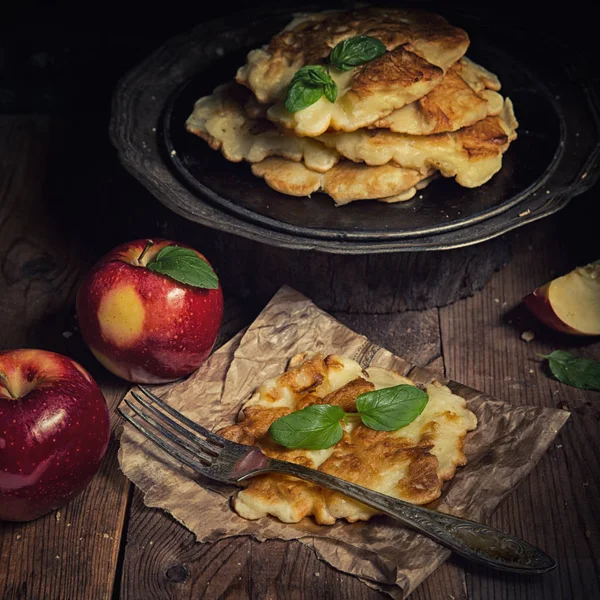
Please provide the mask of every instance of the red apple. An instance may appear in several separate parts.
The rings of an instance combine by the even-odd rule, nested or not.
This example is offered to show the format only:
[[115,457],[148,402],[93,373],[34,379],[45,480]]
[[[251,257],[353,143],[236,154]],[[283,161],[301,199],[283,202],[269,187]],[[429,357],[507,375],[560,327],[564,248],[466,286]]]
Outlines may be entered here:
[[523,300],[533,314],[549,327],[560,332],[577,335],[594,336],[600,335],[600,261],[583,267],[578,267],[570,272],[547,283],[527,296]]
[[34,519],[65,504],[84,489],[97,471],[106,452],[110,434],[108,409],[101,390],[88,373],[78,364],[65,356],[41,350],[13,350],[0,352],[0,520],[25,521]]
[[[98,360],[115,375],[136,383],[158,383],[176,380],[196,370],[208,357],[216,341],[223,315],[223,297],[221,287],[205,257],[187,246],[166,240],[137,240],[117,247],[101,259],[86,276],[79,289],[77,297],[77,316],[82,336]],[[152,270],[162,249],[173,246],[183,248],[212,273],[215,287],[210,289],[178,281],[172,276]]]

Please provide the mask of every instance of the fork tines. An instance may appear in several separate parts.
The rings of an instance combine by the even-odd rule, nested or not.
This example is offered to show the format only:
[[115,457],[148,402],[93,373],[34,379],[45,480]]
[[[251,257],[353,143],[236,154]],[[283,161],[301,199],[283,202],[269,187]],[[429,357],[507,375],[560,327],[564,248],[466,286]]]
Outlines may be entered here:
[[138,386],[141,393],[131,392],[132,397],[147,411],[142,409],[129,399],[125,398],[126,405],[134,412],[133,416],[119,408],[120,414],[139,431],[169,454],[197,472],[204,473],[208,467],[219,454],[223,446],[223,439],[192,421],[167,404],[148,389]]

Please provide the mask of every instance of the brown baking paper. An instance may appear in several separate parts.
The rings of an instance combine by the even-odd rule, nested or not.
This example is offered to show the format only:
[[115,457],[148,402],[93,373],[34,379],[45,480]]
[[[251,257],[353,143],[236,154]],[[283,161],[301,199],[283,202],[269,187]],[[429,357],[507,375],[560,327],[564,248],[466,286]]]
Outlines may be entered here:
[[[259,540],[274,539],[297,540],[314,548],[319,558],[398,599],[405,598],[451,554],[447,549],[383,516],[352,524],[343,521],[331,526],[320,526],[308,518],[296,525],[284,524],[270,517],[254,521],[244,520],[231,509],[229,499],[236,489],[207,480],[200,480],[127,425],[121,438],[119,458],[122,471],[143,491],[146,506],[162,508],[194,533],[199,542],[207,542],[230,536],[250,535]],[[365,367],[371,365],[392,369],[421,383],[440,377],[391,354],[338,322],[296,291],[285,287],[278,292],[251,326],[220,349],[188,380],[155,388],[172,406],[211,430],[235,422],[240,407],[254,389],[267,379],[283,372],[290,357],[305,350],[342,354],[353,358]],[[478,416],[478,427],[465,438],[464,449],[468,462],[444,488],[441,499],[435,503],[437,510],[485,522],[505,495],[515,488],[538,461],[569,416],[567,411],[526,406],[514,406],[463,385],[444,381],[456,393],[466,398],[470,409]]]

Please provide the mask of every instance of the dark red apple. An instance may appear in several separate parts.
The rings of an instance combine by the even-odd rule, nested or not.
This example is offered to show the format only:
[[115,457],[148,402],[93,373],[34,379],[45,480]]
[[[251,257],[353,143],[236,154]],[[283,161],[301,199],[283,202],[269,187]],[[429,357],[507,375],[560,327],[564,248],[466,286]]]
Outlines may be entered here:
[[12,350],[0,353],[0,520],[21,521],[32,520],[65,504],[84,489],[97,471],[106,452],[110,430],[108,409],[101,390],[89,374],[78,364],[65,356],[41,350]]
[[[166,240],[137,240],[117,247],[101,259],[86,276],[79,289],[77,297],[77,316],[82,336],[98,360],[115,375],[136,383],[158,383],[176,380],[193,372],[207,359],[215,344],[223,316],[223,294],[217,278],[205,257],[197,251],[178,243]],[[162,257],[167,248],[188,254],[180,260],[199,262],[187,266],[192,270],[208,269],[212,275],[213,288],[183,282],[175,278],[182,274],[176,268],[166,273],[155,270],[157,263],[169,266]],[[181,265],[177,260],[170,260],[170,267]]]

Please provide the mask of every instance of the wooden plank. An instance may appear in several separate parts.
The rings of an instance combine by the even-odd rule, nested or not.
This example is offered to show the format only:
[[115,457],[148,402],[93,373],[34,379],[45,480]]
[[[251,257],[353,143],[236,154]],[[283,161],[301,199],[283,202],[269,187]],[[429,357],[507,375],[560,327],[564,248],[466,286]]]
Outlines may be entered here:
[[[581,216],[587,214],[586,201],[579,201],[559,215],[514,234],[511,240],[516,253],[510,265],[494,277],[482,293],[440,310],[443,352],[448,376],[513,403],[569,408],[571,416],[554,444],[525,481],[500,506],[491,520],[491,524],[514,533],[546,550],[558,561],[558,568],[550,574],[527,578],[501,573],[494,573],[465,564],[468,598],[475,600],[492,600],[504,598],[521,598],[551,600],[600,597],[600,583],[597,576],[600,556],[600,454],[597,441],[600,437],[600,406],[597,392],[586,392],[569,387],[549,378],[535,352],[547,354],[554,349],[566,349],[600,360],[600,343],[596,340],[583,340],[552,332],[539,323],[520,304],[521,298],[537,286],[577,265],[596,258],[593,240],[598,236]],[[519,337],[524,330],[531,330],[536,338],[528,344]]]
[[[75,233],[57,227],[53,218],[55,211],[45,189],[48,154],[55,151],[62,128],[48,117],[0,117],[0,312],[0,348],[39,347],[67,354],[81,362],[99,382],[112,412],[127,386],[101,369],[73,333],[73,299],[78,279],[86,264],[74,240]],[[113,437],[101,469],[84,493],[64,508],[30,523],[0,523],[0,595],[2,599],[86,600],[111,598],[117,565],[122,527],[124,521],[129,484],[119,471],[116,457],[117,443]]]
[[[261,543],[246,537],[230,538],[210,544],[195,544],[194,535],[162,511],[145,507],[141,493],[136,489],[132,506],[124,558],[121,600],[144,600],[168,598],[192,598],[271,599],[282,598],[296,600],[329,598],[333,600],[344,599],[369,600],[388,597],[365,585],[354,577],[339,572],[320,560],[311,548],[298,542],[269,541]],[[335,317],[355,330],[367,335],[374,341],[422,365],[430,365],[444,371],[440,356],[440,341],[437,309],[417,313],[402,313],[394,315],[374,315],[335,313]],[[464,585],[460,567],[450,564],[437,571],[413,596],[419,600],[439,597],[440,589],[460,599]]]

